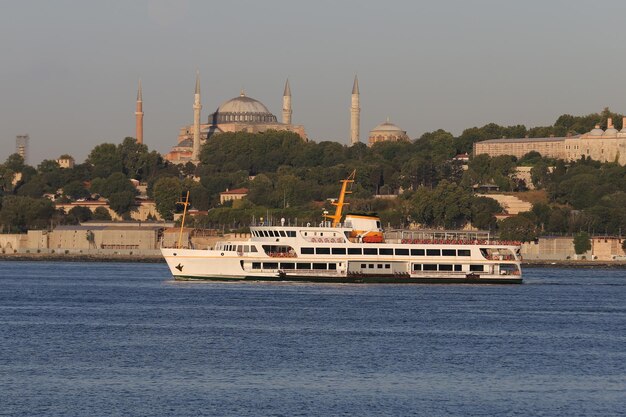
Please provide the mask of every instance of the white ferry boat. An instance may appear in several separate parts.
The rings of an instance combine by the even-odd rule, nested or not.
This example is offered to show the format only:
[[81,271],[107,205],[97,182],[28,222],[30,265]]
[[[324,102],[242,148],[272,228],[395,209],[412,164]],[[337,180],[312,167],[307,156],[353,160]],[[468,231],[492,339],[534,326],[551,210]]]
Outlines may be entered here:
[[379,217],[368,215],[347,214],[341,223],[345,195],[350,193],[347,186],[354,181],[354,174],[342,182],[342,189],[333,215],[326,215],[324,221],[316,226],[289,226],[282,218],[278,225],[260,223],[250,226],[251,236],[247,241],[223,241],[208,249],[181,248],[160,248],[175,280],[243,280],[354,283],[478,283],[502,284],[522,282],[520,243],[492,240],[488,232],[408,230],[383,231]]

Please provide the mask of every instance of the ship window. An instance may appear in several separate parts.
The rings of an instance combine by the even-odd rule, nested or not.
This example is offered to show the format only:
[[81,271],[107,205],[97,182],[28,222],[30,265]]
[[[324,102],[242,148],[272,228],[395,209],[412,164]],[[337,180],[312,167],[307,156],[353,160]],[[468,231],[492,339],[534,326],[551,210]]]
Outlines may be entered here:
[[270,237],[277,237],[277,236],[274,231],[269,230],[271,231],[269,231]]
[[420,264],[413,264],[413,270],[416,271],[421,271],[422,269],[422,265]]
[[372,269],[374,268],[374,264],[369,264],[369,268]]
[[363,269],[367,268],[367,264],[361,264],[361,268]]
[[304,232],[304,236],[308,236],[308,232]]
[[395,255],[405,256],[409,255],[409,249],[395,249]]
[[237,248],[237,252],[243,252],[243,245],[238,245]]
[[482,265],[470,265],[470,271],[475,272],[483,272],[484,270],[484,266]]
[[441,253],[440,249],[427,249],[426,251],[426,255],[429,256],[440,256],[441,254]]
[[281,237],[286,237],[286,235],[285,231],[281,231],[283,230],[279,231]]
[[263,269],[278,269],[278,263],[270,262],[265,262],[267,263],[263,263]]
[[382,269],[383,268],[383,264],[377,264],[378,269]]
[[257,251],[258,253],[256,246],[251,246],[250,248],[250,252],[256,253]]
[[379,254],[382,255],[393,255],[393,249],[387,248],[380,248],[379,250]]
[[363,248],[363,254],[366,255],[377,255],[377,249],[375,248]]
[[437,269],[437,265],[435,264],[424,264],[423,266],[423,270],[426,271],[436,271]]
[[264,238],[265,237],[269,237],[269,235],[268,231],[263,231]]
[[440,264],[439,267],[439,271],[452,271],[453,269],[453,265],[449,264]]
[[337,269],[337,265],[334,263],[329,263],[328,265],[328,269],[331,270],[335,270]]
[[411,249],[410,252],[411,252],[411,256],[424,256],[425,252],[424,249]]
[[322,248],[318,247],[317,249],[316,247],[316,254],[330,254],[330,248]]
[[296,237],[296,232],[294,231],[287,231],[287,236],[290,237]]
[[281,269],[295,269],[295,263],[281,263],[280,265]]
[[462,271],[462,265],[459,264],[455,264],[454,267],[454,271]]
[[299,270],[306,269],[311,269],[311,264],[309,263],[298,263],[297,265],[297,269]]
[[332,254],[337,255],[345,255],[346,253],[346,248],[332,248]]
[[458,252],[458,256],[470,256],[470,250],[464,249],[459,249]]
[[247,253],[250,252],[250,246],[248,245],[244,245],[243,250],[243,252]]
[[261,269],[261,263],[259,262],[253,262],[252,265],[252,269]]
[[314,254],[314,248],[308,247],[302,247],[301,250],[301,254]]
[[456,250],[452,249],[443,249],[442,252],[442,256],[456,256]]
[[313,267],[312,269],[320,270],[324,270],[327,269],[327,264],[325,263],[313,263],[312,266]]
[[361,248],[348,248],[347,250],[349,255],[361,255],[362,253],[362,252]]
[[391,265],[389,264],[385,264],[385,269],[390,269]]

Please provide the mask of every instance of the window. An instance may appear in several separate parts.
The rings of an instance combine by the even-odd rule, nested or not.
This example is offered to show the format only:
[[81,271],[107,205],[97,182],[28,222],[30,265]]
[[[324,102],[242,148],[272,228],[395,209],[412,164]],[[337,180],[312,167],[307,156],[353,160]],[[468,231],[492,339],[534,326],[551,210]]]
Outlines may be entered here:
[[422,265],[420,264],[413,264],[413,270],[416,271],[421,271],[422,269]]
[[281,269],[291,269],[291,270],[295,269],[295,263],[280,263]]
[[349,255],[361,255],[362,253],[362,252],[361,248],[348,248],[347,251]]
[[255,253],[259,251],[257,250],[256,246],[251,246],[250,248],[250,252],[251,252]]
[[389,248],[380,248],[379,250],[379,254],[382,255],[393,255],[393,249]]
[[361,268],[363,269],[367,268],[367,264],[361,264]]
[[470,256],[470,250],[464,249],[459,249],[458,252],[458,256]]
[[311,269],[311,264],[309,263],[298,263],[297,265],[297,269],[300,270],[307,269]]
[[323,270],[327,269],[327,264],[325,263],[313,263],[312,265],[314,270]]
[[424,264],[423,266],[423,270],[426,271],[436,271],[437,269],[437,265],[435,264]]
[[369,268],[372,269],[374,268],[374,264],[369,264]]
[[411,249],[410,252],[411,252],[411,256],[424,256],[425,252],[424,249]]
[[439,271],[452,271],[453,269],[453,265],[449,264],[440,264],[439,267]]
[[443,249],[442,252],[442,256],[456,256],[456,250],[452,249]]
[[281,231],[283,230],[279,231],[281,237],[286,237],[286,235],[285,231]]
[[395,255],[400,256],[408,256],[409,254],[409,249],[395,249]]
[[331,270],[335,270],[337,269],[337,265],[334,263],[329,263],[328,265],[328,269]]
[[390,267],[390,264],[385,264],[385,269],[390,269],[391,265]]
[[237,248],[237,252],[243,252],[243,245],[238,245]]
[[482,265],[470,265],[470,271],[475,272],[483,272],[484,270],[484,266]]
[[454,265],[454,271],[460,272],[461,270],[462,272],[462,265],[458,264]]
[[429,256],[440,256],[441,254],[441,253],[440,249],[427,249],[426,251],[426,255]]
[[263,264],[263,269],[278,269],[278,263],[268,262],[264,263]]
[[287,236],[290,237],[296,237],[296,232],[294,231],[287,231]]
[[366,255],[377,255],[377,249],[375,248],[363,248],[363,254]]
[[316,248],[316,254],[330,254],[330,248],[318,248],[320,247]]
[[263,233],[264,237],[269,237],[269,236],[268,232],[264,230]]
[[314,254],[314,248],[308,247],[302,247],[301,250],[301,254]]
[[259,262],[253,262],[252,265],[252,269],[261,269],[261,263]]
[[345,255],[346,253],[346,248],[332,248],[332,254],[337,255]]

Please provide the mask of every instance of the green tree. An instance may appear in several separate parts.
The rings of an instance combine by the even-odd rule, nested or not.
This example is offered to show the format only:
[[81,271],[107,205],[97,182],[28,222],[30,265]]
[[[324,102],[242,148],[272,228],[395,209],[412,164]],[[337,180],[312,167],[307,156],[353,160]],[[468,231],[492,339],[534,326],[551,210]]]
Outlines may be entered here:
[[103,178],[109,177],[114,172],[123,172],[123,162],[120,157],[116,145],[109,143],[103,143],[95,147],[88,156],[87,161],[92,167],[93,171],[93,176]]
[[90,197],[90,194],[81,181],[76,180],[69,182],[63,186],[63,191],[64,195],[73,200],[84,199]]
[[157,211],[158,211],[162,218],[166,220],[172,220],[175,211],[183,190],[182,189],[181,183],[177,178],[169,177],[162,177],[155,184],[153,193]]
[[128,191],[123,191],[119,192],[116,192],[110,195],[108,199],[109,205],[112,210],[121,215],[129,212],[134,204],[135,200],[135,193]]
[[587,232],[581,231],[574,236],[574,248],[576,254],[581,255],[592,249],[591,248],[591,241],[590,236]]
[[24,232],[30,229],[43,229],[48,227],[49,223],[55,212],[55,208],[53,203],[46,199],[41,199],[19,196],[5,196],[2,201],[2,208],[0,211],[0,222],[5,230]]
[[23,157],[20,155],[16,153],[10,155],[9,156],[6,161],[5,160],[4,166],[14,172],[21,172],[25,166]]
[[112,218],[108,210],[104,207],[101,206],[96,208],[93,214],[93,220],[104,221],[110,221],[113,219]]
[[508,240],[522,241],[522,242],[534,240],[537,236],[537,229],[533,221],[526,217],[519,215],[517,216],[511,217],[501,220],[498,225],[501,239]]

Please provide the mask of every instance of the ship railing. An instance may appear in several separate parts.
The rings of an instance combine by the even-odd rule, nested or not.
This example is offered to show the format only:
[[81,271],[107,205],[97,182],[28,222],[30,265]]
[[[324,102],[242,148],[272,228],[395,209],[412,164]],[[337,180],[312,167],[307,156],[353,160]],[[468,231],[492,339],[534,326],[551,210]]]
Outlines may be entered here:
[[296,258],[297,256],[298,255],[294,252],[267,252],[267,255],[271,257],[282,258]]
[[406,239],[408,238],[401,239],[386,238],[385,241],[389,243],[416,244],[435,244],[439,245],[444,244],[469,245],[488,245],[511,246],[520,246],[522,242],[516,241],[510,241],[490,239],[475,239],[473,240],[461,239]]

